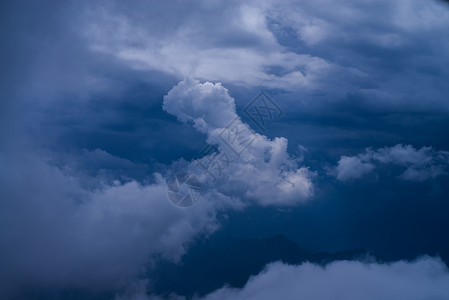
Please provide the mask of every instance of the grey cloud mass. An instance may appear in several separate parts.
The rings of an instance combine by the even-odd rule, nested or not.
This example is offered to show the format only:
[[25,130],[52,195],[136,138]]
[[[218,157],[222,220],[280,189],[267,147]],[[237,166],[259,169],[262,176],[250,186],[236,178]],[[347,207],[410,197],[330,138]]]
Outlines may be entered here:
[[[208,143],[218,145],[220,151],[228,157],[229,162],[224,175],[212,186],[222,193],[244,198],[252,199],[255,203],[263,205],[292,205],[309,200],[313,194],[312,173],[305,167],[300,167],[298,159],[291,156],[287,151],[287,139],[280,137],[271,140],[264,136],[256,133],[245,124],[236,113],[234,100],[220,83],[215,84],[208,82],[201,84],[198,80],[188,79],[181,82],[164,97],[164,109],[170,113],[176,115],[181,122],[191,122],[196,129],[208,135]],[[239,146],[240,141],[247,141],[244,149],[237,148],[239,155],[234,154],[232,150]],[[204,182],[207,178],[207,174],[203,174]],[[229,134],[234,135],[228,140]]]
[[203,298],[208,300],[229,299],[261,299],[315,299],[320,300],[343,299],[351,300],[362,299],[383,299],[387,300],[404,299],[422,300],[427,299],[447,299],[449,295],[449,273],[447,268],[439,259],[425,258],[412,262],[397,262],[390,264],[367,263],[347,261],[336,262],[323,267],[307,263],[299,266],[292,266],[279,263],[268,265],[264,271],[250,279],[245,287],[241,289],[223,288]]
[[377,165],[388,164],[400,166],[404,169],[403,173],[399,175],[399,179],[411,181],[422,181],[434,178],[441,175],[447,175],[449,166],[449,152],[435,150],[430,147],[423,147],[417,150],[412,146],[399,144],[392,147],[386,147],[376,150],[368,149],[363,153],[356,156],[342,156],[335,170],[337,179],[344,181],[351,179],[357,179],[368,173],[373,172]]

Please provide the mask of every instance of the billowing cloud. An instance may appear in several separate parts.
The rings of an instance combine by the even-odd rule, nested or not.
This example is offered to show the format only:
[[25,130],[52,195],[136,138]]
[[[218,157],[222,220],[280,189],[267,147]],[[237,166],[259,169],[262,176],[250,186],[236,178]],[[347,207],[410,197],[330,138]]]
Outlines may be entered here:
[[[213,232],[219,227],[216,215],[218,210],[233,208],[240,209],[245,199],[261,205],[294,205],[308,200],[313,192],[310,172],[305,168],[298,168],[298,162],[287,154],[287,140],[283,138],[269,139],[249,129],[248,135],[256,139],[229,167],[228,174],[220,178],[209,190],[205,190],[198,204],[188,209],[179,209],[171,204],[166,193],[166,183],[160,174],[154,173],[143,183],[120,175],[121,170],[135,170],[142,174],[147,166],[116,157],[100,149],[92,151],[82,150],[79,155],[55,153],[49,150],[40,152],[23,147],[20,151],[3,149],[0,156],[0,224],[2,229],[0,236],[3,246],[0,260],[2,265],[0,292],[7,292],[31,282],[30,287],[44,285],[57,285],[65,287],[93,287],[109,289],[119,287],[121,282],[138,275],[140,268],[146,264],[153,255],[173,260],[178,260],[196,236]],[[197,129],[207,134],[209,141],[231,154],[218,134],[235,118],[240,125],[247,126],[236,116],[234,100],[220,84],[203,83],[193,80],[186,80],[171,90],[165,98],[164,109],[176,115],[182,122],[192,122]],[[197,173],[196,161],[188,163],[188,169]],[[205,174],[199,174],[200,178],[211,181]]]
[[356,156],[342,156],[338,163],[335,172],[337,179],[344,181],[351,179],[356,179],[375,170],[376,166],[387,164],[399,166],[406,170],[398,177],[403,180],[416,181],[422,181],[434,178],[438,176],[447,174],[449,167],[449,152],[435,150],[430,147],[423,147],[418,150],[410,145],[399,144],[392,147],[386,147],[376,150],[368,149],[363,153]]
[[[0,216],[2,252],[0,260],[3,267],[0,271],[0,293],[26,285],[60,285],[66,287],[81,287],[115,288],[123,281],[138,274],[140,267],[144,266],[153,255],[163,255],[166,259],[177,260],[182,254],[195,235],[213,232],[218,226],[215,216],[219,199],[213,201],[203,201],[189,210],[183,210],[173,206],[168,200],[164,181],[157,173],[153,183],[143,185],[135,181],[98,184],[98,178],[83,177],[79,172],[74,177],[70,172],[48,164],[41,158],[33,154],[23,154],[18,155],[0,155]],[[95,184],[85,185],[94,179]]]
[[[363,299],[370,300],[418,300],[437,299],[441,300],[449,298],[449,269],[439,258],[423,257],[413,261],[399,261],[391,263],[383,263],[352,261],[338,261],[322,266],[310,263],[304,263],[300,265],[289,265],[279,262],[269,264],[257,275],[251,277],[243,288],[236,288],[224,287],[202,298],[195,297],[196,300],[221,300],[234,299],[238,300],[305,299],[328,300],[338,299],[355,300]],[[163,299],[155,295],[148,295],[143,282],[136,282],[127,291],[117,295],[116,300],[132,300]],[[168,299],[182,300],[186,297],[171,295]]]
[[[224,176],[214,180],[213,187],[226,195],[238,195],[262,205],[292,205],[306,201],[313,195],[312,173],[306,168],[299,166],[300,161],[289,155],[287,151],[287,139],[281,137],[271,140],[266,137],[255,132],[239,118],[236,112],[234,100],[220,83],[214,84],[209,82],[203,83],[190,78],[181,82],[171,90],[164,98],[163,106],[166,111],[176,116],[180,121],[192,123],[195,128],[207,135],[209,144],[218,145],[219,152],[227,158],[226,170],[223,170]],[[203,174],[202,179],[212,179]],[[210,154],[207,158],[211,158]]]
[[[207,4],[198,0],[194,8],[191,3],[178,2],[176,6],[167,6],[159,2],[141,3],[141,9],[149,14],[145,18],[152,19],[146,27],[135,22],[137,11],[131,14],[118,10],[116,6],[103,6],[85,15],[81,34],[89,40],[94,51],[113,55],[136,69],[156,70],[181,77],[192,76],[213,81],[223,81],[240,85],[262,85],[277,88],[295,89],[302,88],[309,88],[315,85],[319,76],[341,67],[333,66],[321,58],[289,51],[285,51],[269,28],[266,13],[267,5],[263,3],[256,4],[250,2],[246,4],[234,2]],[[281,67],[285,74],[274,74],[267,69]],[[175,18],[174,23],[167,25],[167,18]],[[164,36],[160,36],[159,28],[166,31]]]
[[383,299],[388,300],[402,300],[449,299],[449,271],[441,260],[429,257],[425,257],[413,262],[398,261],[390,264],[368,263],[353,261],[340,261],[329,264],[324,267],[308,263],[297,266],[287,265],[278,262],[268,265],[265,270],[250,279],[242,289],[235,289],[225,287],[203,298],[204,300],[233,299],[239,300],[292,299],[307,299],[326,300],[337,299],[356,300],[360,299],[373,300]]
[[214,84],[209,82],[201,83],[197,80],[191,78],[187,78],[169,91],[164,98],[163,109],[169,113],[176,116],[178,120],[185,123],[190,122],[194,123],[195,128],[205,133],[217,128],[225,128],[237,117],[234,99],[229,95],[228,90],[219,83]]

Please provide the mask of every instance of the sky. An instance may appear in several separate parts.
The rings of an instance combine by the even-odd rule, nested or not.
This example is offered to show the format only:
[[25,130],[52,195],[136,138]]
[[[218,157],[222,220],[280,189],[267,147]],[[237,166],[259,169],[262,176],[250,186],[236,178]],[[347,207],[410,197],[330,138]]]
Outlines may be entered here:
[[[449,6],[448,2],[433,0],[305,1],[301,0],[207,1],[18,1],[1,1],[0,12],[0,210],[0,298],[24,300],[23,291],[78,289],[95,292],[110,291],[110,299],[159,299],[160,295],[153,294],[142,271],[161,259],[179,263],[197,239],[206,239],[218,232],[242,238],[258,238],[282,234],[306,250],[332,252],[363,248],[382,260],[340,261],[324,266],[307,263],[296,266],[273,262],[240,289],[223,286],[203,299],[330,299],[337,294],[346,299],[449,299],[449,217]],[[188,178],[201,187],[195,196],[173,184],[173,178]],[[188,193],[188,198],[168,197]]]

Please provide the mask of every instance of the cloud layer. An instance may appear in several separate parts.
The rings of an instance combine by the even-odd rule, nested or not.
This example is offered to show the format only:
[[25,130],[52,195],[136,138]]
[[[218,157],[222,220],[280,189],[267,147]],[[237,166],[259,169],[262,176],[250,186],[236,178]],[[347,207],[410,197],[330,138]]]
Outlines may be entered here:
[[360,178],[364,175],[374,171],[377,165],[395,165],[406,169],[399,177],[401,180],[415,181],[423,181],[434,178],[438,176],[447,174],[449,167],[449,152],[435,150],[430,147],[423,147],[418,150],[410,145],[405,145],[399,144],[393,147],[386,147],[376,150],[368,149],[363,153],[356,156],[342,156],[335,170],[337,179],[343,181]]
[[[138,275],[140,268],[149,262],[150,257],[178,260],[196,236],[213,233],[219,226],[216,215],[222,209],[240,209],[244,204],[269,205],[295,205],[309,199],[313,192],[310,172],[305,168],[300,168],[297,161],[287,153],[287,140],[281,137],[271,140],[250,130],[247,135],[256,138],[240,157],[236,156],[226,171],[209,190],[205,190],[199,203],[190,209],[180,209],[170,204],[166,192],[166,182],[157,172],[143,182],[120,176],[123,169],[145,172],[147,166],[116,157],[100,149],[92,151],[83,150],[80,155],[55,153],[49,150],[32,152],[29,144],[18,151],[3,150],[0,155],[0,224],[3,229],[0,234],[3,247],[0,261],[4,267],[0,273],[2,281],[0,292],[7,293],[31,282],[30,286],[51,285],[80,288],[95,286],[97,288],[118,288],[125,281]],[[240,125],[247,126],[236,116],[234,100],[220,84],[204,83],[187,79],[172,89],[165,98],[163,107],[184,122],[192,122],[199,131],[207,134],[209,142],[218,144],[219,148],[231,155],[219,135],[226,125],[236,117]],[[187,169],[198,173],[197,163],[193,161],[187,164]],[[211,181],[204,173],[198,175],[203,179]]]
[[447,299],[449,295],[449,273],[447,267],[438,259],[426,257],[413,262],[405,262],[401,261],[390,264],[367,263],[351,261],[345,261],[335,262],[323,267],[307,263],[297,266],[286,265],[278,262],[268,265],[265,270],[250,279],[243,289],[223,288],[201,299],[209,300],[228,299],[244,300],[285,299],[307,299],[326,300],[337,299],[356,300],[360,299],[373,300],[381,299],[390,300],[408,299],[413,300],[438,299]]
[[[344,1],[344,3],[322,0],[311,3],[307,1],[284,1],[281,5],[274,0],[240,2],[210,3],[195,1],[195,5],[179,2],[168,7],[164,4],[151,2],[139,4],[139,10],[131,12],[120,4],[95,7],[81,18],[83,26],[79,28],[80,33],[89,43],[92,50],[115,57],[132,68],[140,70],[154,70],[173,75],[180,79],[188,76],[242,86],[261,86],[299,92],[302,99],[314,100],[318,97],[330,102],[346,99],[349,93],[378,106],[392,108],[403,107],[425,109],[448,108],[446,99],[442,95],[449,92],[441,77],[448,77],[447,70],[441,67],[439,60],[447,60],[447,39],[448,13],[439,1],[424,1],[410,0],[399,3],[384,0],[373,2]],[[377,15],[390,16],[379,20]],[[422,84],[418,88],[414,83],[418,81]],[[434,37],[429,44],[428,36]]]

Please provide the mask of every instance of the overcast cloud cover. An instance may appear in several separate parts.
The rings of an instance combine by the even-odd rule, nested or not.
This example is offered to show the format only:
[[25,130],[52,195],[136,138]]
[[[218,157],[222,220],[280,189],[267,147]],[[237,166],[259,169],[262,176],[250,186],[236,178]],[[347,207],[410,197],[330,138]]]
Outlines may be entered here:
[[[214,300],[223,299],[263,299],[315,299],[322,300],[341,299],[354,300],[363,298],[368,300],[381,299],[389,300],[398,299],[447,299],[449,295],[449,274],[446,266],[438,259],[427,257],[422,257],[412,262],[399,261],[391,264],[381,264],[372,262],[340,261],[329,264],[324,267],[308,263],[296,266],[275,262],[269,265],[259,274],[250,278],[245,287],[240,289],[224,287],[204,297],[195,297],[194,299]],[[133,288],[116,297],[121,300],[132,299],[160,299],[154,295],[147,295],[142,285],[135,285]],[[186,299],[176,295],[172,295],[172,299]]]
[[[46,292],[79,289],[90,295],[107,290],[107,297],[144,299],[151,293],[145,271],[157,260],[179,261],[198,238],[206,238],[218,231],[250,237],[282,233],[312,251],[334,251],[366,247],[398,262],[382,263],[343,261],[324,266],[271,264],[241,289],[224,287],[204,299],[260,299],[287,298],[332,299],[334,294],[346,299],[449,299],[448,245],[449,98],[449,5],[443,1],[398,0],[332,1],[195,1],[67,1],[5,1],[0,6],[0,30],[2,37],[0,66],[0,298],[41,299]],[[181,170],[196,174],[205,187],[199,203],[183,210],[170,204],[166,192],[168,178]],[[263,89],[285,111],[283,116],[270,121],[263,132],[243,114],[243,108]],[[215,181],[198,167],[197,155],[206,144],[213,144],[232,161]],[[237,157],[221,137],[230,124],[243,126],[252,143]]]

